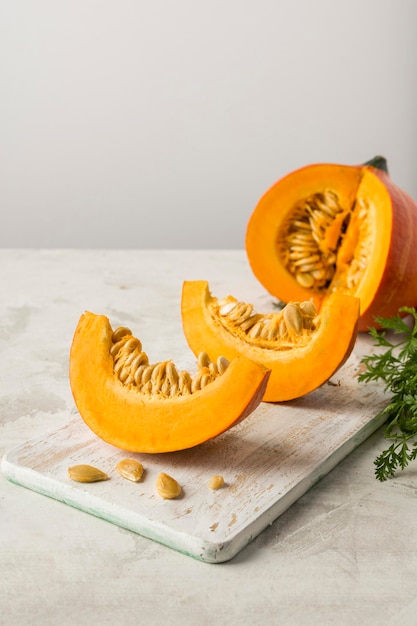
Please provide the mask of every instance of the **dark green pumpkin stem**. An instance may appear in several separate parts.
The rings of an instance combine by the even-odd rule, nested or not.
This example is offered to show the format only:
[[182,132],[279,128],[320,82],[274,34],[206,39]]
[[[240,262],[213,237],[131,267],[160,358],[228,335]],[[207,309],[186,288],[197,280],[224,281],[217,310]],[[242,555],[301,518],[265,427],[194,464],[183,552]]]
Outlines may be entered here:
[[364,166],[374,167],[375,168],[383,171],[388,174],[390,173],[388,171],[387,160],[382,156],[377,155],[379,156],[376,156],[372,159],[364,163]]

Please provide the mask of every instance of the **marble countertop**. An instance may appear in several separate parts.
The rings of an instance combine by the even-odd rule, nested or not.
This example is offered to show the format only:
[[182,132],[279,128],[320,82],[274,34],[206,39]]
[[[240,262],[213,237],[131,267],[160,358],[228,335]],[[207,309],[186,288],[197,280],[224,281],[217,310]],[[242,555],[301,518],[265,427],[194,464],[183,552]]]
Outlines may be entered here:
[[[10,626],[33,625],[157,624],[203,626],[224,622],[229,624],[342,625],[416,624],[417,609],[417,497],[417,467],[412,466],[392,480],[380,484],[374,477],[373,461],[385,442],[380,428],[230,561],[215,565],[197,561],[148,539],[12,483],[0,474],[0,543],[1,565],[0,606],[2,622]],[[69,345],[80,314],[86,310],[105,314],[118,323],[134,326],[141,322],[141,341],[151,340],[162,358],[186,352],[179,308],[182,280],[207,279],[215,295],[233,294],[270,305],[271,300],[251,274],[243,251],[154,251],[0,250],[0,456],[9,450],[66,422],[75,409],[68,382]],[[179,332],[163,335],[168,314]]]

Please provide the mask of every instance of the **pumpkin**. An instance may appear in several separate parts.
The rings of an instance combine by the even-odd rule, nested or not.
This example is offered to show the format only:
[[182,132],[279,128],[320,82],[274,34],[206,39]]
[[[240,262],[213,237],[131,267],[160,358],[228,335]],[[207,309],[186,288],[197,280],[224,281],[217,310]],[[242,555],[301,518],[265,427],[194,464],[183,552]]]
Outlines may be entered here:
[[313,164],[294,171],[276,182],[261,198],[248,221],[245,242],[247,257],[254,274],[267,291],[282,301],[314,299],[317,304],[328,294],[335,291],[356,296],[360,299],[361,316],[358,329],[365,332],[371,326],[378,326],[374,317],[389,317],[397,314],[400,307],[417,305],[417,202],[391,182],[384,157],[377,157],[363,165],[351,166],[332,164]]
[[185,281],[183,285],[181,311],[184,332],[189,345],[196,354],[204,347],[208,354],[222,353],[230,360],[241,354],[267,367],[271,372],[263,400],[271,402],[287,401],[300,397],[320,387],[341,367],[351,353],[356,339],[359,314],[359,298],[338,292],[334,292],[324,299],[319,313],[311,300],[289,303],[281,310],[266,314],[256,313],[252,304],[243,302],[230,295],[219,300],[211,294],[207,281]]
[[179,372],[171,360],[151,364],[138,339],[125,326],[113,330],[107,316],[86,312],[80,318],[72,342],[70,354],[70,384],[75,403],[83,420],[98,437],[121,449],[133,452],[156,453],[185,449],[200,444],[222,433],[250,414],[260,404],[270,372],[265,367],[244,357],[233,359],[230,363],[221,355],[211,362],[205,353],[199,354],[196,373],[193,377],[186,371]]

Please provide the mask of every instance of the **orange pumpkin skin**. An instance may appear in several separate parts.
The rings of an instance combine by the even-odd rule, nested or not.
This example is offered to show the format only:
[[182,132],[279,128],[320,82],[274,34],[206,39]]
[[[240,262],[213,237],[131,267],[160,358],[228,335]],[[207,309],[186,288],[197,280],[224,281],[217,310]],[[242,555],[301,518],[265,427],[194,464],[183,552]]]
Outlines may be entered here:
[[254,411],[262,399],[269,375],[266,368],[243,357],[234,359],[223,373],[202,389],[191,394],[171,397],[141,393],[133,384],[123,384],[114,371],[114,360],[111,354],[113,330],[107,317],[87,312],[81,316],[74,334],[70,355],[70,384],[75,403],[82,418],[89,428],[104,441],[126,451],[141,453],[156,453],[169,452],[190,448],[213,438],[229,429]]
[[390,197],[392,221],[392,235],[385,267],[380,283],[370,307],[361,315],[360,330],[364,331],[375,325],[375,317],[390,317],[398,314],[398,309],[403,306],[417,307],[417,202],[392,182],[388,174],[381,170],[373,168],[373,175],[377,177],[385,187]]
[[[378,326],[374,317],[388,317],[398,314],[398,309],[403,306],[417,306],[417,202],[392,182],[387,172],[369,163],[365,165],[351,166],[332,164],[314,164],[298,169],[279,180],[262,196],[248,222],[245,243],[248,260],[253,272],[262,285],[274,296],[285,302],[312,297],[319,306],[322,299],[334,290],[359,297],[361,305],[359,331],[367,331],[370,326]],[[350,244],[336,250],[336,267],[333,277],[321,288],[301,286],[285,262],[285,254],[282,242],[284,230],[291,221],[291,215],[302,199],[320,194],[329,189],[337,194],[341,208],[350,219],[345,232],[339,232],[342,244],[350,238]],[[359,282],[352,286],[346,278],[354,256],[362,249],[366,250],[361,260],[363,267]],[[359,216],[361,205],[366,217]]]
[[276,344],[265,342],[259,345],[242,334],[239,329],[226,328],[221,320],[218,301],[210,292],[207,281],[185,281],[183,285],[181,310],[184,333],[191,349],[196,355],[204,345],[207,353],[222,353],[230,360],[241,354],[266,366],[271,372],[263,399],[267,402],[281,402],[296,399],[313,391],[326,382],[344,364],[354,348],[358,330],[359,308],[359,300],[354,297],[336,292],[324,299],[320,313],[320,325],[306,345],[281,351]]

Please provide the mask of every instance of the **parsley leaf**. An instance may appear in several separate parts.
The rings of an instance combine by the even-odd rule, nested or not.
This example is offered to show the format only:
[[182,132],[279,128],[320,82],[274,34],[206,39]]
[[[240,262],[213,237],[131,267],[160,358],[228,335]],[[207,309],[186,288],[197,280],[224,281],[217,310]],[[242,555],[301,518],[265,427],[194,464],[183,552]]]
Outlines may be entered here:
[[369,331],[374,341],[376,347],[381,349],[375,354],[363,357],[361,361],[366,366],[366,370],[359,375],[359,382],[380,381],[385,382],[385,391],[391,393],[391,401],[382,412],[387,418],[387,424],[384,435],[386,439],[393,443],[374,460],[376,478],[382,482],[393,476],[398,469],[404,470],[410,462],[417,458],[417,309],[403,306],[398,312],[406,315],[407,319],[399,315],[388,318],[376,317],[380,330],[373,328]]

